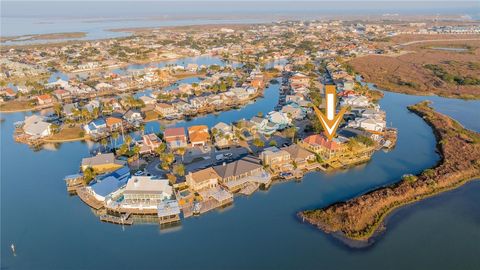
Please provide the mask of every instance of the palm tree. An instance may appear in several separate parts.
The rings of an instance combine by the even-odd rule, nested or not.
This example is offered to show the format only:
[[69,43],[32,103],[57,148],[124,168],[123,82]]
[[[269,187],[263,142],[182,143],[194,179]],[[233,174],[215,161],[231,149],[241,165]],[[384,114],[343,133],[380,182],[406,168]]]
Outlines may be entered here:
[[182,158],[182,163],[183,161],[184,155],[186,151],[186,149],[182,147],[183,148],[179,148],[178,147],[177,152]]
[[106,138],[102,138],[100,144],[101,142],[101,144],[104,148],[105,149],[108,144],[108,142]]
[[115,141],[114,148],[116,148],[117,144],[117,140],[119,137],[119,133],[116,131],[114,131],[111,136],[111,139],[112,137]]
[[292,144],[294,141],[294,139],[297,131],[295,127],[289,127],[291,128],[287,128],[285,131],[287,137],[292,139]]
[[130,146],[132,141],[132,137],[130,135],[126,135],[128,136],[125,136],[125,141],[123,142],[127,145],[129,152],[130,150]]

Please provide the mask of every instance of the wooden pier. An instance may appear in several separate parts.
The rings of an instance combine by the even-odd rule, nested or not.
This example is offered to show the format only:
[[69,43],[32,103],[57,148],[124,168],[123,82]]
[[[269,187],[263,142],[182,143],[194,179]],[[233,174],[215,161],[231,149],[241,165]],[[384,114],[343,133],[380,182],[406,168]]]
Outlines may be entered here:
[[90,194],[86,188],[87,187],[84,187],[76,189],[77,194],[83,202],[90,206],[92,208],[96,210],[97,210],[104,207],[104,203],[95,199],[95,197],[91,194]]
[[131,214],[129,213],[125,213],[127,214],[123,214],[120,216],[115,216],[107,214],[99,216],[101,221],[115,224],[124,225],[132,225],[134,220],[130,219]]

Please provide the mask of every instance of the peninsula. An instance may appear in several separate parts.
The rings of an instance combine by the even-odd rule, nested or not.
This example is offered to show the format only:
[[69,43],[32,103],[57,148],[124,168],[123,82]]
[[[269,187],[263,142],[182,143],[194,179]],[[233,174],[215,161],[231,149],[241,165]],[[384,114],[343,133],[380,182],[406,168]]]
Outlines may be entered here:
[[372,238],[383,226],[384,220],[393,210],[406,205],[458,187],[469,181],[480,177],[480,134],[466,129],[456,121],[435,111],[430,107],[427,101],[409,107],[409,110],[423,118],[432,128],[438,142],[437,147],[442,159],[434,168],[424,170],[420,175],[405,175],[402,180],[391,186],[383,187],[347,201],[334,204],[322,209],[299,211],[298,216],[305,221],[329,233],[340,235],[346,240],[368,244]]

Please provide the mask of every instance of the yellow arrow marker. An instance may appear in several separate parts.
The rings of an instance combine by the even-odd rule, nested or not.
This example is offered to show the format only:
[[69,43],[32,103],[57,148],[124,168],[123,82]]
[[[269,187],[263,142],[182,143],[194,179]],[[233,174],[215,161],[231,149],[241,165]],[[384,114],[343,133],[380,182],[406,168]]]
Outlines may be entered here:
[[326,136],[330,141],[334,138],[336,130],[338,127],[346,110],[344,106],[339,113],[335,115],[336,109],[336,91],[334,85],[327,85],[325,90],[326,94],[326,109],[327,117],[314,105],[314,110],[322,125]]

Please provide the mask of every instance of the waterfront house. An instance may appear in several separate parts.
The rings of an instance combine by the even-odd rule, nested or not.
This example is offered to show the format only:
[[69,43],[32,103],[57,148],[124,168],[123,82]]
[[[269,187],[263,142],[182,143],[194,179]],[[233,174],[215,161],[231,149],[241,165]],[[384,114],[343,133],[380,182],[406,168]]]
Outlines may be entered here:
[[97,200],[104,202],[109,198],[113,198],[119,196],[122,188],[125,186],[130,176],[130,169],[126,166],[124,166],[110,173],[105,174],[97,176],[91,185],[87,186],[87,191],[91,193]]
[[341,101],[340,102],[340,106],[344,106],[361,107],[366,107],[370,106],[370,102],[367,97],[363,96],[346,96],[348,97],[343,97]]
[[266,129],[268,122],[268,120],[264,118],[255,116],[251,118],[250,122],[254,124],[255,128],[258,130],[262,130]]
[[108,130],[113,131],[117,130],[122,128],[123,122],[124,121],[120,118],[111,116],[105,119],[106,126]]
[[137,124],[142,122],[143,120],[142,114],[137,110],[129,109],[123,116],[123,117],[128,123],[133,124]]
[[349,121],[347,125],[348,127],[357,128],[361,128],[372,133],[378,134],[382,133],[385,129],[386,128],[386,124],[385,120],[381,119],[369,118],[365,118],[361,117],[363,118],[356,118],[355,120]]
[[192,190],[197,191],[204,189],[213,188],[217,186],[220,179],[220,177],[215,170],[211,167],[205,169],[194,172],[193,173],[191,172],[186,175],[186,180],[187,184]]
[[220,148],[226,147],[230,145],[232,140],[234,137],[232,126],[222,122],[218,122],[212,129],[212,134],[214,135],[215,145]]
[[185,130],[182,126],[177,128],[167,128],[164,132],[164,139],[167,144],[168,148],[173,149],[186,147],[187,145],[187,138],[185,134]]
[[48,105],[53,104],[54,100],[53,96],[49,94],[41,94],[43,95],[39,95],[36,97],[38,105]]
[[262,161],[263,165],[269,166],[274,172],[283,171],[289,171],[293,170],[293,166],[291,164],[291,160],[290,153],[286,151],[273,146],[274,147],[269,147],[264,149],[260,154],[260,158]]
[[105,133],[107,130],[107,125],[104,119],[102,118],[98,118],[83,126],[83,128],[86,133],[86,134],[93,135],[97,135]]
[[146,105],[152,105],[156,104],[156,99],[153,98],[149,96],[144,95],[144,96],[139,97],[139,101],[140,100]]
[[98,155],[82,159],[81,166],[82,171],[83,171],[88,168],[92,168],[95,172],[100,173],[102,173],[112,171],[124,166],[126,162],[124,161],[119,160],[115,159],[115,157],[113,153],[108,153],[104,154],[98,154]]
[[219,176],[221,182],[228,190],[233,191],[238,190],[244,187],[249,183],[262,184],[268,185],[271,181],[271,177],[264,169],[259,159],[250,155],[236,161],[229,163],[225,163],[221,165],[215,166],[213,168]]
[[157,207],[157,213],[158,219],[160,224],[163,224],[180,221],[180,209],[179,204],[177,200],[166,200],[160,202]]
[[23,130],[25,134],[29,135],[33,138],[42,138],[48,136],[52,134],[51,125],[52,127],[51,123],[45,122],[43,117],[36,115],[33,115],[26,117],[24,121]]
[[188,129],[189,139],[192,147],[200,146],[204,146],[208,144],[210,140],[210,136],[208,130],[208,126],[204,125],[198,125],[196,126],[190,126]]
[[234,93],[235,97],[240,101],[243,101],[248,99],[249,97],[249,93],[243,88],[233,88],[229,90],[233,93]]
[[173,193],[173,189],[170,185],[168,179],[156,179],[151,176],[132,176],[128,181],[123,194],[124,198],[123,202],[124,206],[136,207],[140,206],[146,208],[152,207],[156,208],[161,201],[171,199]]
[[61,89],[56,89],[58,90],[53,91],[53,93],[56,99],[60,101],[63,101],[67,99],[71,98],[71,93],[65,90]]
[[289,78],[290,84],[299,84],[308,85],[310,80],[309,77],[301,73],[296,73]]
[[273,111],[269,113],[267,117],[270,122],[275,124],[278,125],[278,129],[283,129],[287,127],[291,124],[291,121],[285,113],[276,111]]
[[176,111],[175,107],[170,104],[166,103],[159,103],[155,105],[155,111],[159,113],[162,117],[166,117],[173,116],[177,114],[177,109]]
[[301,120],[305,118],[306,115],[303,109],[296,104],[294,103],[293,103],[282,107],[281,112],[285,114],[291,119]]
[[302,169],[305,168],[308,163],[315,162],[316,158],[315,154],[302,148],[296,144],[292,144],[292,145],[286,147],[282,147],[281,150],[283,150],[289,153],[290,154],[290,158],[295,167]]
[[140,147],[140,154],[142,154],[153,153],[157,147],[158,148],[162,143],[162,142],[158,136],[154,133],[150,133],[142,136],[142,139]]
[[325,136],[318,134],[314,134],[316,135],[311,135],[300,141],[299,145],[304,148],[312,152],[317,154],[324,160],[328,160],[333,158],[341,154],[345,149],[345,147],[342,142],[335,138],[332,140],[328,140]]

